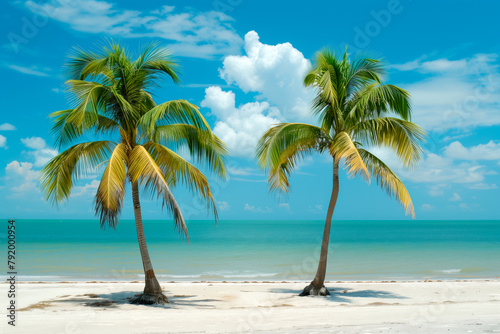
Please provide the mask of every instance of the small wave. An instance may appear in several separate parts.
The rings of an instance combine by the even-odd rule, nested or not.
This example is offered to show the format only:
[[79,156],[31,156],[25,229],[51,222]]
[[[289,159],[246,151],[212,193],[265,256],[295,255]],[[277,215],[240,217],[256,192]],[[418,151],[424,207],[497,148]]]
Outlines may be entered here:
[[443,270],[433,270],[433,272],[438,273],[452,274],[457,273],[459,273],[463,270],[461,269],[445,269]]
[[[197,278],[201,278],[201,275],[174,275],[162,274],[158,274],[157,277],[164,278],[182,279]],[[144,275],[140,275],[143,277],[144,277]]]
[[[179,279],[229,279],[233,278],[244,279],[249,279],[263,277],[268,277],[266,278],[274,277],[278,275],[277,273],[262,273],[248,272],[226,271],[216,271],[212,272],[204,272],[200,274],[184,275],[159,274],[156,276],[162,278]],[[140,273],[139,277],[143,278],[145,276]]]

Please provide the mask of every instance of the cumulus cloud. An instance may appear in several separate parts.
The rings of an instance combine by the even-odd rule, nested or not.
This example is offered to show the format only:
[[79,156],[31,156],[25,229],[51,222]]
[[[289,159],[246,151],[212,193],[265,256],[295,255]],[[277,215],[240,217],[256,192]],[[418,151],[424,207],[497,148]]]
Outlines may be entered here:
[[471,210],[469,209],[471,208],[467,205],[469,204],[464,203],[460,203],[462,204],[459,204],[459,206],[462,210],[467,211]]
[[7,148],[6,141],[7,143],[7,138],[5,136],[1,135],[0,136],[0,148]]
[[478,126],[487,126],[500,124],[500,113],[498,109],[498,102],[500,98],[500,76],[497,63],[498,56],[494,54],[477,54],[470,58],[455,60],[442,59],[426,61],[419,60],[404,64],[391,66],[402,71],[412,70],[426,74],[425,79],[406,85],[401,85],[411,93],[413,100],[413,120],[427,130],[442,131],[453,129],[466,129]]
[[5,169],[6,175],[9,178],[18,181],[14,187],[10,188],[11,191],[17,194],[21,193],[25,193],[29,191],[38,191],[36,186],[39,175],[39,171],[33,169],[33,164],[28,162],[23,162],[13,161],[7,165]]
[[444,149],[444,153],[447,157],[458,160],[500,160],[500,143],[496,143],[492,140],[485,144],[481,144],[467,148],[462,145],[459,141],[452,142]]
[[100,183],[100,181],[98,180],[92,180],[91,182],[82,186],[75,186],[73,187],[71,197],[75,197],[89,195],[95,195],[97,190]]
[[245,203],[244,210],[252,212],[265,213],[273,212],[272,211],[272,209],[268,207],[263,208],[259,206],[260,207],[253,206]]
[[226,211],[230,209],[230,205],[227,202],[223,201],[217,201],[217,208],[222,211]]
[[0,131],[9,131],[16,130],[16,127],[14,125],[7,123],[2,123],[4,124],[0,124]]
[[209,108],[217,118],[213,131],[220,138],[228,145],[231,154],[237,156],[253,156],[256,144],[260,136],[272,125],[281,121],[281,117],[277,108],[271,106],[266,102],[252,102],[236,107],[235,94],[231,91],[224,91],[218,86],[208,87],[205,91],[205,97],[201,104],[202,107]]
[[129,10],[120,8],[112,2],[100,0],[58,0],[39,3],[32,1],[24,1],[26,8],[35,13],[40,13],[65,24],[77,31],[95,34],[105,33],[111,35],[128,38],[141,38],[145,37],[162,38],[169,42],[169,46],[179,55],[203,58],[211,58],[222,55],[239,53],[242,43],[241,38],[231,26],[233,19],[227,15],[216,11],[198,12],[191,9],[187,11],[176,11],[175,6],[164,6],[152,11]]
[[461,197],[458,193],[454,192],[452,196],[449,200],[452,201],[461,201]]
[[49,161],[58,154],[58,151],[47,146],[47,145],[44,139],[40,137],[30,137],[26,138],[22,138],[21,142],[27,147],[34,150],[27,153],[32,156],[33,156],[34,160],[34,167],[41,167],[45,165]]
[[[442,190],[447,184],[452,183],[476,184],[484,182],[486,176],[498,174],[493,170],[491,170],[478,163],[477,160],[489,160],[493,157],[489,155],[480,156],[477,151],[484,152],[484,147],[488,147],[487,151],[490,152],[492,145],[488,144],[462,149],[462,145],[456,145],[460,142],[455,142],[444,148],[442,155],[434,153],[427,152],[422,160],[411,170],[405,169],[393,151],[384,147],[376,147],[368,149],[373,153],[380,158],[403,179],[419,183],[435,183],[430,189],[429,194],[433,196],[439,196],[443,194]],[[460,147],[460,150],[454,149]]]
[[258,98],[265,99],[273,105],[277,106],[287,118],[299,118],[304,119],[308,117],[310,108],[310,103],[315,92],[305,88],[303,84],[304,75],[311,69],[311,62],[304,57],[302,53],[296,49],[289,43],[285,43],[274,45],[268,45],[260,42],[258,34],[254,31],[250,31],[245,36],[245,42],[244,46],[246,55],[238,56],[228,56],[224,59],[223,66],[220,70],[220,76],[229,84],[235,84],[245,92],[259,92]]
[[431,211],[435,209],[435,207],[433,205],[429,204],[422,204],[420,208],[423,211]]

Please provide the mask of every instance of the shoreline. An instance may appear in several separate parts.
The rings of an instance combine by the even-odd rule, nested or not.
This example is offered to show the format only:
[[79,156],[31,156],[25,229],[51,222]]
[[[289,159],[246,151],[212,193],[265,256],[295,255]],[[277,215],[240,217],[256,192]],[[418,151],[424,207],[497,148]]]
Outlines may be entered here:
[[[458,279],[428,279],[388,280],[325,280],[325,284],[348,283],[368,283],[372,284],[381,283],[435,283],[439,282],[443,283],[450,282],[500,282],[500,277],[496,277],[494,278],[480,278]],[[160,283],[166,284],[177,283],[182,284],[186,283],[199,284],[207,283],[212,284],[218,283],[229,284],[278,284],[309,283],[310,280],[239,280],[197,280],[193,281],[183,280],[164,280],[158,279]],[[74,284],[87,283],[91,284],[102,283],[143,283],[143,280],[65,280],[61,281],[21,280],[17,279],[17,284]],[[3,280],[0,284],[5,284],[9,282]]]
[[[332,294],[326,297],[299,297],[300,290],[310,281],[238,282],[159,282],[170,303],[158,306],[132,305],[129,300],[142,291],[144,283],[140,281],[44,282],[18,282],[17,315],[16,333],[91,333],[96,334],[113,332],[128,333],[234,333],[251,331],[257,333],[349,333],[372,332],[395,333],[399,332],[430,333],[494,332],[500,328],[500,318],[497,313],[500,306],[500,279],[481,280],[422,281],[330,281],[325,284]],[[1,283],[0,287],[7,288],[7,283]],[[7,326],[4,321],[0,327]]]

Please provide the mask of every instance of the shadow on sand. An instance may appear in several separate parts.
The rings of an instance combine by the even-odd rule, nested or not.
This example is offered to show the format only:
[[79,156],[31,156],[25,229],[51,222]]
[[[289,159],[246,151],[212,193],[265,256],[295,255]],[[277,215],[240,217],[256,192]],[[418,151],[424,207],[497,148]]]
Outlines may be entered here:
[[[408,299],[408,297],[403,296],[386,291],[378,290],[355,290],[351,288],[341,287],[331,287],[327,287],[331,294],[330,296],[320,297],[321,298],[329,299],[333,302],[340,302],[349,303],[353,302],[353,298],[366,298],[401,299]],[[272,292],[288,294],[299,295],[300,291],[291,289],[272,289]]]
[[[140,293],[136,291],[123,291],[119,292],[104,294],[89,294],[69,296],[61,296],[53,300],[47,302],[50,303],[73,303],[82,306],[101,308],[115,308],[121,305],[126,305],[130,304],[130,300]],[[147,307],[172,308],[180,307],[215,308],[214,302],[218,302],[218,299],[209,299],[199,298],[195,295],[172,295],[167,291],[163,291],[170,303],[162,305],[140,305]]]

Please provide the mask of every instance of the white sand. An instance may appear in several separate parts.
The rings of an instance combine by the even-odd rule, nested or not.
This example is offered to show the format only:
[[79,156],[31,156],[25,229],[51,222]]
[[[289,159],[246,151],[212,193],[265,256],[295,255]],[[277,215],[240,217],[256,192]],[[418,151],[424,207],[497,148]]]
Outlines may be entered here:
[[[7,325],[7,318],[3,315],[0,326],[2,333],[65,333],[69,334],[92,333],[232,333],[251,331],[259,333],[430,333],[500,333],[500,280],[488,281],[434,282],[356,282],[328,283],[326,287],[335,288],[330,297],[302,297],[296,296],[306,283],[167,283],[162,285],[171,303],[165,306],[139,306],[129,304],[127,299],[142,290],[143,283],[19,283],[17,301],[18,309],[15,329]],[[1,284],[2,308],[5,312],[7,284]],[[90,306],[92,302],[114,301],[110,306]]]

